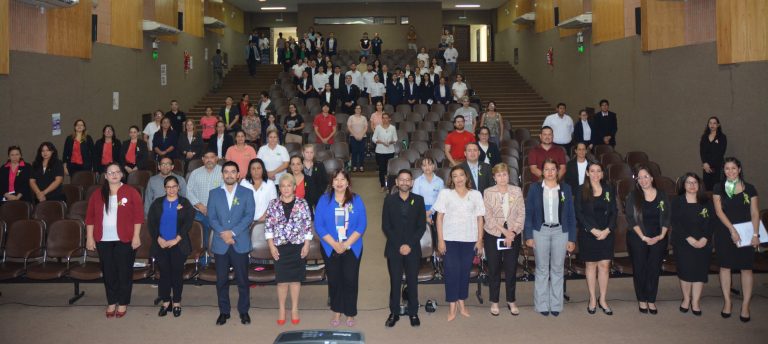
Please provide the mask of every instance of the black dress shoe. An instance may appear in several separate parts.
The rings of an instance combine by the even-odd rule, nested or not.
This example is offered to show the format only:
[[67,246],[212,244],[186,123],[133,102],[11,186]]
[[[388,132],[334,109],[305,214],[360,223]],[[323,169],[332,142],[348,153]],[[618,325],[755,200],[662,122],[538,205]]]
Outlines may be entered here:
[[740,315],[740,317],[739,317],[741,322],[746,323],[750,321],[751,319],[751,317],[745,317]]
[[702,315],[702,311],[700,310],[694,310],[692,309],[691,311],[693,315],[697,316],[701,316]]
[[645,314],[647,314],[649,310],[650,309],[646,308],[639,307],[639,312]]
[[548,316],[550,312],[546,311],[543,311],[539,313],[544,316]]
[[178,307],[173,307],[172,310],[174,317],[179,317],[181,314],[182,310],[180,306]]
[[596,313],[596,307],[594,308],[589,308],[589,305],[587,308],[588,314],[591,314],[592,315]]
[[729,318],[731,315],[731,313],[726,313],[721,311],[721,317],[724,318]]
[[399,315],[393,314],[395,313],[390,313],[390,314],[385,323],[385,327],[392,328],[390,327],[394,327],[399,320]]
[[598,305],[605,315],[613,316],[613,312],[611,308],[609,307],[602,307],[602,305],[598,304]]
[[245,325],[252,323],[250,317],[248,313],[243,313],[241,314],[240,315],[240,319],[242,324]]
[[216,321],[216,325],[220,326],[225,324],[230,317],[230,315],[221,313],[217,319]]
[[161,306],[157,316],[162,317],[166,316],[169,311],[171,311],[172,307],[170,304],[167,306]]
[[689,310],[689,308],[685,308],[681,306],[680,305],[679,310],[682,313],[687,313]]
[[555,317],[559,316],[560,312],[556,311],[552,311],[551,314]]
[[418,316],[419,315],[414,315],[409,317],[410,319],[410,323],[412,327],[419,327],[420,325],[420,320]]
[[658,313],[658,309],[650,309],[649,307],[648,311],[650,314],[655,315]]

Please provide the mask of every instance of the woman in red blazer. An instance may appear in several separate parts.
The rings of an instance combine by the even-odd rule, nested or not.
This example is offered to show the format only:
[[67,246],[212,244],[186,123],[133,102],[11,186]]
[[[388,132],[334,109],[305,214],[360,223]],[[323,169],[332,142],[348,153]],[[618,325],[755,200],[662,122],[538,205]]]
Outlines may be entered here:
[[108,303],[106,314],[107,319],[114,317],[121,318],[127,313],[127,306],[130,302],[132,285],[132,271],[135,258],[135,250],[141,245],[140,236],[141,225],[144,221],[143,204],[141,197],[137,190],[130,186],[122,184],[123,171],[120,165],[116,163],[111,163],[105,167],[106,180],[99,192],[94,192],[89,200],[86,218],[87,239],[86,246],[87,250],[97,250],[99,254]]

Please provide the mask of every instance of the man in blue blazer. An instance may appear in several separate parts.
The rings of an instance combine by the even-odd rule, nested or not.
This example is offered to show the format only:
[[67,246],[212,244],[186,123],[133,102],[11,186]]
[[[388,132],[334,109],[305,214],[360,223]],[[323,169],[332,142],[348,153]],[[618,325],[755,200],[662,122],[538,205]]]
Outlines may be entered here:
[[217,277],[216,285],[220,314],[216,322],[217,325],[224,325],[230,316],[229,283],[228,276],[230,265],[233,269],[238,286],[239,295],[237,308],[239,312],[242,325],[251,322],[248,312],[250,306],[248,276],[248,254],[252,248],[249,231],[255,210],[255,203],[252,191],[239,185],[237,181],[239,169],[237,164],[231,161],[223,164],[222,171],[224,185],[220,188],[216,188],[210,191],[207,207],[210,224],[214,232],[211,249],[214,254]]

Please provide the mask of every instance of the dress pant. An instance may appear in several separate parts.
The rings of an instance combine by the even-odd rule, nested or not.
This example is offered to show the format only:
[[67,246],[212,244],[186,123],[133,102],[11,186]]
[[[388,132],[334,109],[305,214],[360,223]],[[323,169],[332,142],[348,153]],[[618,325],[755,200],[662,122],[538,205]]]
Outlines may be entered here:
[[365,136],[363,139],[358,141],[354,136],[349,136],[349,144],[351,156],[352,167],[363,167],[364,160],[365,156],[366,144],[367,140]]
[[223,77],[223,70],[221,69],[214,69],[213,74],[213,89],[216,90],[220,89],[222,85]]
[[325,262],[329,292],[331,309],[334,312],[343,314],[349,317],[353,317],[357,315],[357,306],[360,260],[355,255],[351,248],[340,255],[333,250],[330,256],[326,256],[324,249],[323,254]]
[[399,314],[400,310],[400,300],[401,296],[400,289],[404,270],[407,285],[408,307],[408,314],[412,316],[417,315],[419,306],[418,295],[418,276],[420,264],[420,257],[412,250],[409,254],[405,256],[398,254],[391,257],[387,257],[387,262],[390,280],[390,312],[394,314]]
[[371,104],[375,106],[376,103],[377,105],[377,102],[382,102],[383,105],[384,103],[384,97],[382,96],[378,96],[380,97],[371,97]]
[[498,250],[497,245],[497,237],[491,235],[486,232],[484,235],[484,250],[488,264],[489,280],[489,300],[493,303],[498,303],[499,299],[501,279],[502,268],[505,274],[504,278],[506,294],[506,302],[515,302],[516,280],[516,274],[519,254],[521,246],[521,235],[516,235],[511,248],[507,250]]
[[108,304],[130,305],[132,288],[133,280],[133,266],[135,259],[135,252],[130,243],[124,243],[120,241],[101,241],[96,243],[96,247],[99,257]]
[[394,157],[394,153],[384,154],[376,153],[376,160],[378,165],[379,175],[380,187],[386,187],[385,180],[387,173],[387,169],[388,161]]
[[230,314],[229,283],[228,275],[230,266],[233,268],[239,294],[237,308],[240,314],[248,313],[250,306],[248,271],[248,253],[237,253],[231,245],[225,254],[214,254],[217,279],[216,283],[219,311],[222,314]]
[[277,52],[278,64],[283,64],[283,63],[285,60],[285,48],[277,48]]
[[[160,273],[160,278],[158,284],[158,292],[160,299],[164,302],[169,302],[180,303],[183,289],[183,279],[184,265],[187,257],[181,251],[179,244],[169,248],[160,250],[154,257]],[[173,291],[173,298],[171,298],[171,291]]]
[[470,274],[473,263],[475,242],[446,241],[446,252],[444,256],[444,278],[445,284],[446,302],[454,302],[467,299],[468,295]]
[[706,191],[712,191],[715,185],[720,182],[721,167],[715,166],[711,166],[712,173],[708,173],[702,170],[703,181]]
[[564,281],[564,266],[566,254],[566,248],[568,240],[568,234],[562,231],[561,226],[551,228],[542,226],[540,230],[533,230],[533,238],[535,242],[534,254],[536,266],[535,279],[534,304],[536,312],[562,311],[563,307]]
[[658,290],[659,279],[661,272],[662,262],[667,249],[667,237],[653,245],[649,245],[641,240],[632,230],[627,236],[628,252],[631,258],[633,267],[633,279],[636,297],[639,302],[646,302],[655,303]]

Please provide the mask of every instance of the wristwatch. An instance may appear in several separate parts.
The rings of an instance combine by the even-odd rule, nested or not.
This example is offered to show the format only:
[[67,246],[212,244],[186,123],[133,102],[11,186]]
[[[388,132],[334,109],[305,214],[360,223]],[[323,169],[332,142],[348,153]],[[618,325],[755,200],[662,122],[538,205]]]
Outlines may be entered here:
[[349,250],[350,248],[350,246],[346,244],[342,245],[344,246],[345,250]]

